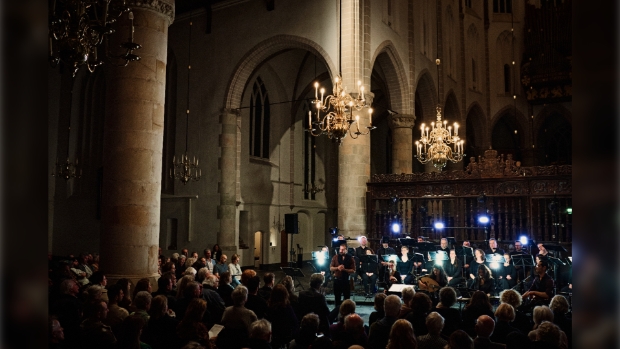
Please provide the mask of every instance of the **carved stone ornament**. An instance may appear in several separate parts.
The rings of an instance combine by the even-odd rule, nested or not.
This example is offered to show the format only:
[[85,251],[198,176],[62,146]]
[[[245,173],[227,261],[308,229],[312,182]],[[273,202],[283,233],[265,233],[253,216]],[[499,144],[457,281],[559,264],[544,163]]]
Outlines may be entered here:
[[173,23],[175,15],[175,10],[174,6],[168,2],[161,0],[148,0],[144,1],[138,0],[130,0],[126,1],[126,6],[133,8],[142,8],[152,10],[161,14],[168,17],[169,21],[169,25]]
[[391,129],[402,128],[413,128],[415,124],[415,115],[401,114],[397,114],[393,115],[390,115],[388,119],[389,125]]

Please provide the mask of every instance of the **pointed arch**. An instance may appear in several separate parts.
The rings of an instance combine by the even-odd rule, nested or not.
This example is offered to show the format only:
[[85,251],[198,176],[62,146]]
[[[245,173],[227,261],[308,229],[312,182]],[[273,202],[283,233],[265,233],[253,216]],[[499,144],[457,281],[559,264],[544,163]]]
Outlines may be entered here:
[[386,40],[378,46],[371,60],[371,65],[374,69],[375,64],[379,64],[383,70],[389,94],[390,105],[392,109],[404,114],[409,114],[413,113],[413,102],[410,89],[405,71],[404,65],[394,45],[390,40]]

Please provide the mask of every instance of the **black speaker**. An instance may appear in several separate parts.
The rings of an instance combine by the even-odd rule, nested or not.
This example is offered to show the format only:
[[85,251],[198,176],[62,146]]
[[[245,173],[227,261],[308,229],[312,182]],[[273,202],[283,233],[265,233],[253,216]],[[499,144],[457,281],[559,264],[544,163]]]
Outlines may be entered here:
[[298,224],[298,214],[294,213],[296,214],[285,214],[285,230],[287,234],[297,234],[299,233]]

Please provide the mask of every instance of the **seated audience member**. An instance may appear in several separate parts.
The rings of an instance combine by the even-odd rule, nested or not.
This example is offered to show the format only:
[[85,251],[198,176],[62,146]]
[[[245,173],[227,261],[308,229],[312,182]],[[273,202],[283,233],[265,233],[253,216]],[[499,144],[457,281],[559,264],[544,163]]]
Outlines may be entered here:
[[495,321],[490,317],[486,315],[482,315],[478,317],[475,325],[475,329],[476,337],[474,340],[474,349],[501,349],[507,347],[503,344],[491,342],[490,338],[495,328]]
[[299,332],[298,336],[289,343],[288,349],[309,349],[313,344],[319,332],[319,327],[320,321],[318,315],[313,313],[309,313],[304,316],[301,321]]
[[153,298],[159,295],[167,296],[167,304],[170,309],[176,309],[176,297],[172,296],[173,288],[173,280],[174,274],[171,272],[166,272],[157,280],[158,286],[158,290],[152,293]]
[[149,293],[150,295],[152,292],[152,287],[149,279],[147,278],[143,278],[139,280],[134,288],[132,298],[134,299],[134,303],[130,306],[130,312],[136,310],[135,307],[135,298],[138,292],[145,291]]
[[203,267],[199,269],[195,277],[195,281],[201,284],[204,280],[210,273],[208,269],[209,268]]
[[185,267],[183,271],[183,275],[187,275],[186,272],[188,268],[192,268],[195,270],[196,270],[193,266],[196,262],[197,260],[198,259],[190,256],[186,259],[185,263]]
[[341,336],[340,339],[333,341],[333,345],[334,349],[346,349],[356,345],[363,347],[367,346],[368,339],[364,329],[364,322],[362,318],[357,314],[353,313],[346,316],[344,320],[344,336]]
[[534,348],[557,349],[563,349],[567,348],[565,341],[565,338],[562,338],[562,332],[558,326],[549,321],[543,321],[536,330],[530,332],[528,336],[532,342]]
[[511,322],[515,320],[515,312],[514,308],[510,305],[505,303],[501,303],[498,307],[495,312],[496,323],[494,331],[490,339],[494,342],[500,343],[507,344],[507,335],[511,333],[516,331],[521,332],[515,327],[511,326]]
[[245,305],[246,308],[253,311],[256,315],[258,319],[264,318],[266,313],[268,310],[268,303],[263,298],[258,295],[258,291],[260,283],[260,277],[256,275],[245,282],[247,283],[243,285],[248,288],[248,299]]
[[402,298],[403,304],[400,311],[399,318],[402,319],[406,317],[411,311],[411,309],[410,305],[412,299],[415,294],[414,288],[410,287],[406,287],[402,289]]
[[91,285],[100,286],[101,288],[101,299],[107,302],[109,301],[107,288],[105,288],[107,285],[107,279],[105,275],[102,271],[95,271],[93,273],[89,279]]
[[251,324],[250,328],[249,339],[249,347],[253,349],[264,349],[279,348],[270,344],[272,341],[272,324],[265,319],[260,319]]
[[382,318],[385,316],[384,307],[384,302],[387,295],[383,293],[379,293],[375,295],[374,303],[374,307],[375,311],[370,314],[368,327],[372,326],[373,323]]
[[[310,289],[299,292],[299,304],[300,306],[298,314],[298,318],[306,315],[310,313],[316,314],[319,318],[319,331],[329,336],[329,322],[328,318],[329,314],[329,309],[326,302],[325,296],[320,292],[320,288],[324,281],[324,276],[319,273],[313,273],[310,278]],[[270,294],[273,291],[269,291]]]
[[207,347],[208,343],[209,337],[207,328],[202,321],[207,308],[206,300],[195,298],[190,301],[184,316],[176,329],[177,336],[180,338],[182,344],[186,344],[191,341],[197,342]]
[[191,266],[187,268],[186,268],[183,274],[183,276],[192,276],[194,281],[195,281],[195,277],[197,273],[197,270]]
[[439,313],[435,312],[431,312],[426,318],[425,322],[428,332],[428,334],[417,337],[418,343],[418,349],[443,349],[447,345],[447,341],[442,338],[440,334],[444,326],[444,319]]
[[139,291],[135,296],[134,301],[135,311],[129,314],[130,316],[134,316],[133,315],[141,317],[146,323],[148,323],[150,316],[148,313],[152,301],[152,297],[149,291]]
[[440,301],[435,308],[434,311],[441,315],[444,319],[444,326],[442,330],[442,335],[448,339],[453,332],[461,328],[462,324],[461,315],[458,309],[451,308],[456,303],[457,299],[456,291],[451,287],[444,287],[439,292],[439,299]]
[[183,291],[183,297],[176,302],[176,307],[174,310],[179,319],[183,319],[186,311],[189,305],[193,299],[197,298],[201,298],[202,294],[202,291],[199,283],[193,281],[188,282]]
[[228,272],[224,272],[220,275],[219,282],[219,286],[217,290],[219,294],[224,301],[227,307],[233,305],[232,294],[234,287],[230,284],[231,280],[230,273]]
[[395,295],[390,295],[385,298],[384,307],[385,317],[377,321],[370,326],[369,334],[368,347],[372,349],[383,349],[387,346],[392,326],[396,321],[400,312],[401,305],[401,301],[399,297]]
[[82,304],[78,298],[79,290],[79,285],[74,279],[66,279],[61,283],[60,288],[61,295],[52,306],[51,310],[51,314],[57,316],[58,320],[62,325],[64,329],[65,343],[67,347],[72,347],[79,342],[81,315],[82,317]]
[[[541,324],[546,321],[552,323],[553,323],[554,317],[553,313],[548,306],[542,305],[544,306],[536,306],[533,310],[532,318],[534,323],[533,330],[528,333],[528,336],[531,341],[536,341],[537,335],[536,331]],[[560,343],[559,345],[561,349],[566,349],[568,346],[568,340],[566,335],[563,330],[559,330],[560,339]]]
[[270,297],[271,291],[273,290],[274,284],[275,275],[272,273],[265,273],[263,277],[264,285],[264,286],[260,288],[258,293],[266,302]]
[[[241,273],[240,280],[241,284],[247,287],[247,284],[249,280],[257,275],[257,274],[254,270],[250,269],[246,269]],[[259,285],[260,287],[260,282]]]
[[176,274],[176,263],[175,263],[172,261],[165,263],[161,268],[162,274],[166,273],[167,272],[171,272]]
[[476,291],[472,296],[469,303],[465,307],[462,312],[462,325],[464,330],[471,336],[476,336],[475,325],[478,318],[482,315],[486,315],[493,319],[494,315],[492,310],[493,308],[486,293],[482,291]]
[[90,283],[90,282],[85,271],[79,268],[79,262],[77,258],[73,258],[75,259],[70,260],[71,264],[70,266],[70,270],[73,274],[74,277],[78,283],[79,286],[84,286]]
[[183,274],[188,265],[186,264],[187,256],[185,255],[180,255],[179,258],[178,262],[175,269],[175,274],[178,280],[179,279],[183,276]]
[[532,328],[533,324],[531,320],[524,312],[519,309],[522,303],[522,299],[520,293],[514,290],[505,290],[500,293],[500,302],[503,303],[510,304],[515,311],[515,319],[511,325],[518,329],[524,334],[527,334]]
[[566,316],[569,310],[569,305],[565,297],[561,295],[557,295],[552,298],[549,306],[552,311],[554,315],[553,323],[555,323],[561,330],[565,332],[568,340],[568,344],[569,348],[572,347],[572,323],[571,318]]
[[529,339],[527,335],[520,332],[516,331],[508,334],[506,348],[509,349],[532,349],[532,343]]
[[411,302],[411,307],[412,311],[406,316],[406,320],[408,320],[412,325],[414,330],[414,334],[419,337],[428,333],[425,320],[428,314],[432,308],[432,302],[429,296],[425,293],[418,292],[414,296]]
[[121,285],[117,284],[112,285],[108,291],[109,301],[108,307],[109,311],[104,323],[112,328],[113,332],[118,332],[118,327],[127,316],[129,316],[129,312],[123,308],[118,305],[119,301],[123,299],[124,295]]
[[333,342],[340,340],[342,335],[345,333],[344,326],[344,320],[347,315],[355,313],[356,305],[354,301],[347,299],[342,302],[339,308],[338,319],[337,323],[330,325],[330,336]]
[[294,311],[288,299],[289,295],[287,289],[282,285],[276,285],[273,290],[268,304],[269,306],[267,311],[265,317],[273,326],[272,344],[276,349],[290,342],[298,332],[299,328],[299,323]]
[[164,295],[156,295],[152,300],[149,312],[150,318],[146,329],[143,333],[143,340],[150,345],[154,349],[178,348],[182,344],[176,333],[176,329],[179,322],[174,316],[175,314],[168,307],[168,298]]
[[211,251],[207,248],[206,247],[203,251],[203,253],[205,261],[205,266],[212,275],[214,271],[214,266],[216,263],[216,261],[212,259],[212,255]]
[[103,293],[103,287],[102,287],[98,285],[94,285],[90,286],[87,286],[83,293],[84,304],[85,303],[102,300],[103,301],[102,297]]
[[191,266],[197,271],[201,269],[206,267],[206,260],[204,257],[200,257],[196,259],[196,260]]
[[48,349],[61,349],[65,348],[64,343],[64,330],[57,318],[54,316],[50,316],[48,322]]
[[295,288],[293,280],[290,276],[286,275],[282,280],[281,283],[287,290],[289,295],[289,299],[290,303],[296,314],[300,313],[299,312],[299,299],[295,291]]
[[234,289],[231,295],[233,305],[226,308],[223,315],[221,323],[228,329],[235,330],[241,330],[245,332],[246,336],[249,334],[249,328],[252,323],[257,320],[255,313],[244,306],[247,300],[248,294],[248,289],[244,286],[241,285]]
[[229,271],[228,266],[226,263],[227,259],[227,255],[222,254],[218,261],[218,262],[214,267],[214,273],[215,275],[220,277],[221,279],[221,274],[222,274]]
[[228,266],[228,271],[230,271],[232,278],[231,286],[235,287],[240,284],[241,284],[241,273],[242,275],[241,267],[239,264],[240,256],[236,254],[233,254],[231,258],[231,262]]
[[176,296],[176,298],[177,302],[181,300],[184,296],[185,289],[190,282],[194,282],[195,280],[196,279],[192,276],[190,275],[186,275],[181,278],[177,285]]
[[132,301],[131,292],[132,284],[130,280],[126,278],[122,278],[118,280],[116,284],[120,285],[123,291],[123,299],[118,303],[120,307],[121,307],[129,311]]
[[114,348],[117,342],[117,340],[110,327],[101,322],[107,317],[108,310],[107,305],[104,301],[99,300],[86,304],[84,308],[84,319],[80,325],[80,332],[81,336],[80,343],[80,347],[100,349],[109,348]]
[[390,331],[386,349],[416,348],[418,347],[418,343],[411,324],[408,320],[400,319],[395,321]]
[[464,331],[460,330],[457,330],[451,334],[448,341],[448,345],[444,348],[449,349],[474,349],[474,343],[471,337]]
[[136,316],[128,316],[123,322],[118,333],[117,338],[118,342],[116,348],[119,349],[134,349],[138,348],[143,349],[152,349],[152,347],[145,343],[140,340],[143,329],[145,325],[143,318]]
[[209,327],[215,324],[219,324],[226,306],[224,301],[221,297],[217,291],[216,287],[218,282],[217,277],[211,274],[203,281],[202,296],[207,302],[207,310],[208,314],[207,319],[207,324]]

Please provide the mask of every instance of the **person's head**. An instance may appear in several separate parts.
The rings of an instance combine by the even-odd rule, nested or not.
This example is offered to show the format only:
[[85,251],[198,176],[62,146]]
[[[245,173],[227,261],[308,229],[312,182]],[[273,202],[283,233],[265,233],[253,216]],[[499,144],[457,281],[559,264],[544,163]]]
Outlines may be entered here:
[[204,257],[208,260],[211,259],[212,253],[209,249],[205,248],[203,252]]
[[120,285],[122,288],[124,295],[124,299],[131,299],[131,294],[132,284],[130,280],[126,278],[122,278],[118,280],[116,284]]
[[169,292],[173,289],[173,283],[172,276],[170,272],[166,273],[165,273],[157,280],[158,286],[158,290]]
[[493,249],[497,249],[497,240],[495,238],[491,238],[490,240],[489,238],[489,247]]
[[317,332],[318,332],[320,323],[320,320],[318,315],[314,313],[309,313],[304,316],[301,321],[300,328],[300,336],[302,333],[307,334],[311,334],[313,338],[314,336]]
[[161,269],[162,273],[169,272],[169,271],[176,272],[176,264],[173,262],[168,262],[164,264]]
[[456,251],[455,249],[451,249],[449,253],[449,256],[451,260],[454,260],[456,257]]
[[181,250],[181,255],[188,256],[189,254],[189,250],[186,248],[185,248]]
[[536,274],[541,275],[542,275],[547,272],[548,266],[548,262],[544,259],[542,259],[538,261],[536,266],[535,269]]
[[231,258],[231,263],[236,264],[239,262],[239,255],[235,254],[233,254]]
[[435,277],[439,277],[445,274],[445,273],[442,266],[440,265],[435,264],[433,267],[432,271],[435,276]]
[[182,277],[177,286],[177,298],[182,298],[184,295],[184,291],[188,284],[189,283],[195,281],[194,277],[191,275],[186,275]]
[[450,307],[456,303],[457,299],[457,297],[455,289],[451,287],[444,287],[440,289],[439,294],[439,298],[442,305],[449,308]]
[[475,327],[475,331],[478,337],[482,337],[487,338],[491,336],[494,330],[495,326],[495,322],[492,318],[487,315],[482,315],[477,318]]
[[[247,284],[251,278],[255,277],[257,274],[254,270],[250,269],[247,269],[243,271],[240,277],[240,282],[247,287]],[[259,279],[259,285],[260,283],[260,277]]]
[[89,286],[86,290],[87,301],[101,300],[104,288],[102,286],[96,285],[91,285],[93,286]]
[[345,240],[345,237],[341,234],[339,234],[337,238],[337,240]]
[[389,247],[389,237],[385,236],[383,238],[382,236],[381,243],[383,248],[385,249]]
[[512,306],[506,303],[501,303],[496,310],[494,314],[498,322],[500,321],[505,322],[509,322],[507,323],[514,321],[516,315],[515,310]]
[[347,253],[347,245],[345,244],[341,244],[339,247],[339,254],[342,255],[346,255]]
[[428,330],[428,332],[432,335],[439,335],[439,334],[442,330],[444,326],[445,321],[443,316],[436,312],[431,312],[426,318],[426,326]]
[[[325,278],[323,274],[318,273],[314,273],[311,275],[310,282],[310,287],[317,290],[321,288],[320,287],[324,282]],[[265,284],[268,286],[273,284],[273,279],[271,279],[271,283],[269,285],[265,279]]]
[[89,277],[89,281],[93,284],[98,285],[105,287],[107,284],[107,279],[103,272],[101,271],[96,271]]
[[520,252],[522,251],[522,243],[518,240],[514,242],[515,251]]
[[490,303],[489,298],[485,292],[481,291],[475,291],[472,295],[472,296],[469,303],[467,304],[466,308],[478,308],[478,307],[482,308],[486,308],[490,310],[492,310],[492,306]]
[[249,294],[257,294],[258,290],[260,286],[260,278],[257,274],[247,280],[245,284],[244,284],[248,289]]
[[389,349],[412,348],[413,349],[417,348],[417,341],[413,329],[412,324],[408,320],[402,319],[398,319],[392,326],[389,336],[388,343],[386,348]]
[[517,309],[522,303],[522,298],[520,293],[514,290],[510,289],[505,289],[507,290],[501,291],[499,296],[500,298],[500,302],[503,303],[509,304],[515,309]]
[[150,307],[152,300],[152,295],[147,291],[139,291],[135,296],[133,301],[136,308],[140,310],[148,311]]
[[151,294],[152,290],[152,289],[150,281],[148,278],[141,278],[137,283],[135,287],[133,293],[135,299],[137,293],[141,291],[146,291]]
[[511,257],[509,253],[504,253],[505,264],[506,263],[510,263],[511,261]]
[[217,288],[218,284],[218,280],[216,276],[212,274],[210,275],[208,275],[203,281],[203,285],[207,285],[214,288]]
[[248,296],[248,290],[245,286],[241,285],[239,285],[231,292],[231,297],[235,306],[243,306],[247,300]]
[[411,287],[406,287],[402,289],[402,300],[405,305],[409,306],[409,305],[415,294],[415,292],[413,288]]
[[220,258],[220,263],[223,264],[226,262],[228,257],[224,254],[222,254]]
[[423,242],[424,242],[424,238],[420,236],[418,238],[417,236],[417,241],[418,243]]
[[329,250],[330,249],[326,246],[323,246],[321,249],[322,252],[328,252]]
[[101,320],[105,319],[107,317],[108,311],[107,303],[102,300],[97,300],[95,301],[87,302],[84,307],[83,314],[84,318],[87,318]]
[[119,302],[123,299],[124,295],[124,292],[120,284],[113,284],[115,285],[111,285],[108,289],[108,295],[109,303],[111,304],[115,304]]
[[355,313],[356,307],[356,303],[353,301],[349,299],[342,301],[339,310],[338,320],[342,322],[347,315]]
[[202,282],[210,272],[208,268],[207,267],[203,267],[199,269],[195,277],[196,280]]
[[441,238],[440,243],[440,245],[442,249],[446,249],[448,246],[448,242],[446,238]]
[[151,317],[156,319],[166,315],[168,308],[168,301],[166,296],[164,295],[158,295],[152,299],[149,314]]
[[[275,275],[272,273],[265,273],[263,277],[263,279],[265,286],[272,287],[273,289],[274,283]],[[311,287],[313,287],[312,284],[312,276],[311,279]],[[315,275],[314,273],[313,275]]]
[[463,242],[463,246],[466,247],[471,247],[470,241],[466,240],[464,241]]
[[540,306],[536,306],[533,311],[532,319],[535,325],[535,326],[539,325],[544,321],[548,321],[553,322],[554,318],[554,315],[550,308],[544,305]]
[[484,261],[485,259],[485,252],[480,249],[475,249],[475,256],[478,261]]
[[474,343],[472,339],[465,331],[461,330],[455,330],[450,336],[448,341],[448,345],[449,349],[474,349]]
[[64,330],[57,318],[54,316],[50,316],[48,322],[48,326],[49,342],[52,343],[59,343],[63,341],[64,341]]
[[488,280],[492,278],[492,275],[490,269],[485,265],[480,265],[478,268],[478,277],[485,280]]
[[536,340],[544,343],[548,344],[550,348],[558,347],[560,343],[561,335],[560,330],[558,326],[549,321],[543,321],[537,329],[536,332]]
[[220,285],[226,285],[230,284],[232,280],[231,277],[231,273],[228,271],[227,271],[220,274]]
[[200,259],[199,258],[199,257],[198,253],[194,251],[193,253],[192,251],[191,257],[196,260]]
[[289,298],[290,297],[295,295],[295,291],[293,279],[289,276],[288,275],[284,277],[281,283],[287,290],[289,294]]
[[549,305],[550,309],[555,313],[556,312],[560,314],[565,314],[567,313],[569,309],[569,305],[565,297],[561,295],[557,295],[552,298],[552,299]]
[[401,249],[401,254],[404,256],[408,254],[409,253],[409,249],[408,246],[402,246]]
[[357,334],[364,333],[364,321],[358,314],[352,313],[353,314],[346,315],[344,319],[344,327],[346,332],[353,335]]
[[187,299],[198,298],[201,294],[201,290],[200,285],[198,282],[194,281],[189,281],[191,282],[188,282],[184,290],[183,291],[183,297]]
[[271,324],[268,320],[264,319],[259,320],[255,321],[250,325],[249,332],[249,337],[255,339],[261,339],[267,342],[270,342],[272,333],[271,328]]
[[393,260],[389,260],[388,263],[388,268],[392,271],[396,270],[395,269],[395,262]]
[[373,253],[372,249],[368,248],[367,250],[366,248],[366,255],[372,255]]
[[374,309],[379,312],[384,311],[384,303],[387,296],[385,293],[377,293],[374,300]]
[[61,282],[60,289],[63,294],[69,294],[67,295],[77,296],[79,293],[79,286],[75,280],[71,279],[66,279]]
[[413,312],[417,314],[427,314],[431,310],[432,306],[432,302],[430,298],[427,294],[421,292],[417,292],[414,296],[411,301],[411,305],[410,306]]
[[182,321],[185,322],[198,322],[202,321],[202,319],[207,308],[207,303],[204,299],[200,298],[193,298],[190,302],[185,313],[184,317]]
[[361,245],[361,246],[365,247],[367,244],[367,240],[366,236],[361,236],[359,240]]
[[542,243],[539,243],[537,246],[539,250],[539,254],[547,254],[547,250],[546,249]]
[[394,295],[390,295],[385,298],[384,305],[385,316],[388,317],[398,317],[401,307],[401,300],[398,296]]

